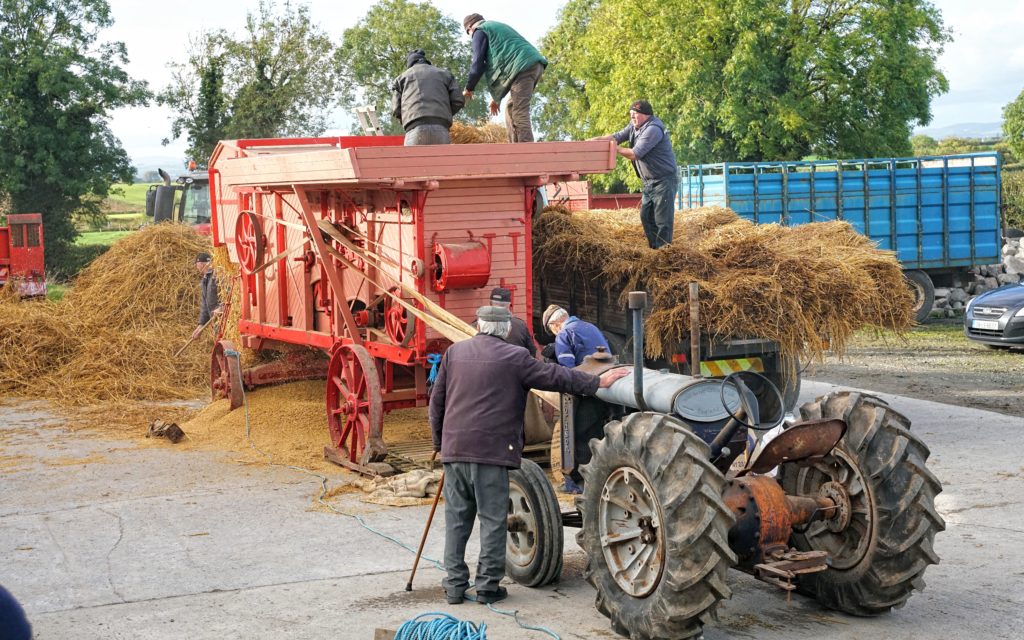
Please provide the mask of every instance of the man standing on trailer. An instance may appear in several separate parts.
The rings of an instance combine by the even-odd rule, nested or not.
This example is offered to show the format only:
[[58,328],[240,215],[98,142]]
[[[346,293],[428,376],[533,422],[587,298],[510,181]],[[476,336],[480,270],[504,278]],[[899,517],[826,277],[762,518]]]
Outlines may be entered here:
[[678,186],[678,172],[676,160],[668,133],[663,122],[653,114],[652,106],[645,100],[637,100],[629,107],[630,124],[620,131],[608,136],[591,139],[596,140],[613,140],[618,144],[628,141],[631,148],[617,148],[618,154],[630,160],[637,175],[642,180],[642,198],[640,210],[640,219],[650,247],[656,249],[672,242],[675,210],[674,202]]
[[501,100],[509,94],[505,118],[509,142],[534,142],[530,116],[530,104],[537,85],[548,63],[547,59],[531,44],[516,31],[503,23],[485,19],[477,12],[464,17],[464,28],[472,40],[472,57],[470,70],[463,93],[467,100],[472,99],[477,83],[483,78],[492,97],[489,107],[491,115],[498,115]]
[[405,146],[439,144],[450,144],[450,129],[455,114],[463,108],[465,101],[453,76],[449,71],[433,66],[425,57],[423,49],[414,49],[406,58],[406,69],[392,84],[392,115],[400,121],[405,131]]
[[197,338],[214,315],[219,314],[221,310],[217,283],[211,267],[212,257],[209,253],[201,252],[196,257],[195,265],[201,276],[200,283],[201,290],[200,303],[200,310],[198,324],[192,335],[193,339]]
[[[586,356],[591,355],[600,347],[611,353],[607,340],[598,327],[568,314],[566,310],[557,305],[552,304],[543,312],[542,321],[547,331],[555,335],[554,352],[555,359],[559,365],[571,368],[582,364]],[[607,409],[603,402],[589,398],[581,398],[576,405],[573,418],[574,465],[569,475],[564,478],[563,493],[582,494],[583,477],[579,472],[579,466],[588,463],[591,457],[589,440],[603,438],[603,429],[607,416]]]
[[446,529],[444,563],[448,574],[443,582],[448,604],[460,604],[470,586],[465,550],[475,519],[480,521],[480,551],[475,580],[477,601],[484,604],[497,602],[507,597],[507,590],[499,584],[505,575],[506,525],[509,494],[508,470],[520,467],[523,445],[523,415],[530,388],[582,395],[593,395],[599,387],[606,387],[629,372],[628,368],[612,369],[599,376],[535,360],[525,349],[505,342],[511,327],[511,312],[505,307],[485,306],[477,310],[479,333],[470,339],[451,345],[442,358],[429,402],[429,414],[434,450],[440,452],[445,472],[444,488]]

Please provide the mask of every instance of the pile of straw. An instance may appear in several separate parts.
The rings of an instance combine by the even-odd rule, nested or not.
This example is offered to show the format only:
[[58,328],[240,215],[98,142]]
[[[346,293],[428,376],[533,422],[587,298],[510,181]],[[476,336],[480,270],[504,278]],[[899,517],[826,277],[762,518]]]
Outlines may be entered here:
[[455,121],[450,129],[451,143],[457,144],[500,143],[508,143],[507,128],[502,125],[491,123],[484,123],[476,126],[468,125]]
[[7,298],[0,299],[0,391],[10,395],[49,399],[65,407],[133,400],[154,401],[196,398],[208,384],[209,357],[212,335],[210,331],[177,358],[172,355],[186,342],[196,325],[199,296],[199,278],[194,265],[196,252],[209,251],[209,241],[183,225],[153,225],[122,239],[84,270],[61,302],[20,302]]
[[651,296],[645,336],[647,356],[662,357],[689,334],[689,282],[696,281],[700,288],[701,331],[719,339],[729,336],[761,337],[778,342],[785,354],[804,360],[820,359],[826,349],[842,355],[855,330],[865,327],[903,331],[912,326],[912,295],[893,252],[881,250],[845,222],[824,222],[791,227],[752,224],[726,208],[710,207],[677,212],[672,245],[656,250],[648,249],[636,210],[590,212],[551,207],[536,221],[534,233],[535,272],[552,281],[574,275],[619,295],[624,306],[626,291],[645,288]]

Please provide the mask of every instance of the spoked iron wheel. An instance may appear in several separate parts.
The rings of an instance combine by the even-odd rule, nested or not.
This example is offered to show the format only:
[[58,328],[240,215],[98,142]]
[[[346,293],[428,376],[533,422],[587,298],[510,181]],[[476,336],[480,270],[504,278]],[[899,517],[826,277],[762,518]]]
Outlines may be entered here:
[[263,263],[266,240],[259,217],[253,212],[247,211],[239,214],[236,220],[234,242],[240,269],[247,276],[260,267]]
[[230,399],[230,408],[235,409],[243,404],[243,392],[240,368],[240,362],[233,356],[228,356],[226,352],[238,352],[232,341],[222,340],[215,344],[211,355],[210,382],[212,400],[226,398]]
[[333,446],[352,462],[363,465],[384,460],[386,449],[381,436],[383,415],[380,380],[373,359],[363,346],[345,344],[336,348],[329,362],[326,397],[328,426]]
[[[390,296],[386,296],[384,302],[385,330],[390,340],[396,344],[406,348],[415,334],[415,316],[409,313],[407,309],[397,302]],[[392,294],[398,295],[398,287],[391,289]]]

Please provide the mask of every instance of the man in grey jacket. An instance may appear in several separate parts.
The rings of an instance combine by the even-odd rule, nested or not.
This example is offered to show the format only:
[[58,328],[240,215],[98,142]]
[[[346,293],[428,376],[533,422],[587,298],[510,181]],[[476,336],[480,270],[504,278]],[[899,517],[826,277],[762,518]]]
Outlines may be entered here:
[[508,469],[520,467],[523,444],[523,415],[530,388],[592,396],[599,387],[606,387],[629,372],[628,367],[609,370],[599,377],[573,369],[536,360],[523,348],[505,342],[511,323],[511,313],[505,307],[485,306],[477,311],[479,333],[473,338],[451,345],[443,356],[430,399],[429,414],[434,450],[440,452],[445,471],[444,493],[446,530],[444,563],[447,571],[443,584],[449,604],[460,604],[469,585],[469,571],[464,558],[466,544],[478,515],[480,523],[480,552],[475,581],[478,603],[492,603],[504,599],[508,592],[499,584],[505,573],[506,525],[509,494]]
[[193,339],[198,337],[206,325],[213,317],[221,312],[217,282],[211,267],[212,257],[208,252],[202,252],[197,255],[195,263],[197,270],[200,274],[200,309],[198,323],[192,334]]
[[654,115],[650,103],[645,100],[636,100],[630,107],[630,124],[612,135],[593,139],[610,139],[619,144],[628,141],[631,148],[618,148],[617,152],[631,161],[635,171],[642,182],[642,198],[640,210],[640,219],[650,247],[657,249],[672,242],[675,209],[674,202],[678,185],[678,173],[676,160],[668,133],[663,122]]
[[453,76],[449,71],[434,66],[426,59],[423,49],[416,49],[408,54],[406,61],[407,68],[392,84],[392,114],[404,126],[406,146],[450,143],[449,131],[455,114],[463,108],[465,100]]

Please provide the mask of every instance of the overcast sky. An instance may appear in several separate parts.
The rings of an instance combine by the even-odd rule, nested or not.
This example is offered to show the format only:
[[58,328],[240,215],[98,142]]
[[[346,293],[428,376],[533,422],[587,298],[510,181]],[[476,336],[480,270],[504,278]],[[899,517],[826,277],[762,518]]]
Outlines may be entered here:
[[[962,123],[1000,121],[1002,107],[1024,88],[1024,0],[935,0],[954,36],[939,62],[950,83],[950,92],[934,101],[932,128]],[[109,0],[116,24],[102,35],[126,43],[130,62],[127,69],[134,77],[147,80],[155,91],[166,85],[168,60],[184,61],[190,34],[219,27],[238,34],[242,30],[246,12],[255,9],[258,0],[177,0],[164,4],[138,0]],[[485,3],[469,0],[433,0],[434,5],[459,22],[467,14],[478,10],[487,17],[509,23],[534,44],[554,25],[564,0],[491,0]],[[171,114],[164,107],[115,110],[110,125],[136,163],[152,157],[181,157],[186,146],[181,139],[163,147],[160,140],[169,135]],[[307,0],[314,19],[338,42],[343,31],[356,23],[374,3],[364,0]],[[335,127],[348,126],[338,120]]]

